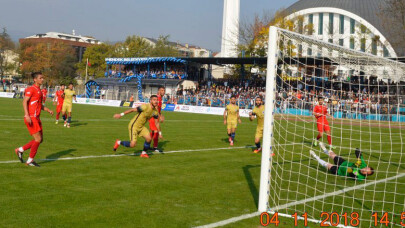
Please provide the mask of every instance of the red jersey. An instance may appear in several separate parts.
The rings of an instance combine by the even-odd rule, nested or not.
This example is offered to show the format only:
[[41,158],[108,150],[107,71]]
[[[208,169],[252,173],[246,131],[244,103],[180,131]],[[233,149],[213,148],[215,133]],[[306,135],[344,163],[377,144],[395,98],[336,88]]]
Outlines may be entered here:
[[63,105],[64,99],[62,96],[64,94],[64,90],[58,90],[55,94],[57,102],[57,104],[58,106]]
[[42,94],[43,94],[43,98],[42,101],[45,102],[46,100],[47,95],[47,91],[45,88],[41,90]]
[[158,113],[161,114],[162,104],[162,96],[161,95],[157,95],[158,99]]
[[28,101],[28,110],[30,117],[39,117],[42,109],[43,94],[39,87],[35,85],[33,85],[25,90],[25,96],[30,98]]
[[313,112],[319,114],[321,114],[321,116],[316,116],[316,117],[318,121],[322,120],[326,120],[326,117],[328,113],[327,108],[327,107],[322,105],[319,105],[315,106],[315,107]]

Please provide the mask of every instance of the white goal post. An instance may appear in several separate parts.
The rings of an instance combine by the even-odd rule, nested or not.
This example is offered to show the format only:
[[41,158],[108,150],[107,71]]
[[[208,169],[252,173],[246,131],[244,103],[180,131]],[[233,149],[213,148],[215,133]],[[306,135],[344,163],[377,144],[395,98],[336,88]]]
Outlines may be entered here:
[[[327,42],[271,26],[269,34],[264,124],[258,212],[270,211],[291,214],[295,211],[302,214],[308,212],[308,218],[319,221],[321,212],[336,212],[341,216],[345,213],[358,213],[361,227],[370,227],[378,217],[378,226],[385,222],[391,226],[400,226],[402,215],[405,219],[405,136],[405,68],[405,64],[362,51],[356,51],[332,40]],[[309,151],[314,151],[321,159],[334,166],[334,159],[320,147],[315,145],[318,132],[316,121],[311,111],[320,97],[324,98],[328,111],[335,118],[329,120],[333,152],[349,162],[356,162],[355,149],[360,150],[367,167],[372,167],[375,173],[362,180],[331,173],[329,168],[322,167]],[[373,46],[369,49],[375,52],[383,49],[384,45],[373,39]],[[319,143],[327,144],[325,132]],[[343,226],[345,222],[341,220],[337,222]],[[377,213],[376,219],[372,216]]]

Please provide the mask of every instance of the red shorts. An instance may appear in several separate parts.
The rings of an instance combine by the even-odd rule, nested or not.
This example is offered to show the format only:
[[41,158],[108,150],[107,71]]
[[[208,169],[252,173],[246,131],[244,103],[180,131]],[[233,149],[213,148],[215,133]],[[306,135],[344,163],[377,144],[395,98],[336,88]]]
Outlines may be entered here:
[[62,105],[58,105],[56,109],[56,112],[59,113],[61,112],[63,105],[62,103]]
[[153,118],[152,117],[149,121],[149,126],[151,131],[157,131],[158,130],[155,123],[155,119]]
[[24,121],[30,134],[31,135],[32,135],[38,132],[42,131],[42,124],[40,119],[35,117],[31,117],[31,120],[32,122],[30,126],[24,117]]
[[330,131],[330,127],[328,122],[325,118],[324,120],[318,120],[317,123],[317,127],[319,132],[328,131]]

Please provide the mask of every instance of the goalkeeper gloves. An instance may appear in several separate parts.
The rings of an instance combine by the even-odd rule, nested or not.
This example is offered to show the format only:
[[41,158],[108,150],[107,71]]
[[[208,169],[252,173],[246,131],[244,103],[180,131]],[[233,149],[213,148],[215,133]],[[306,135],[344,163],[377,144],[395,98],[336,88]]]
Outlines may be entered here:
[[358,167],[360,167],[362,163],[361,159],[357,159],[357,162],[354,164]]
[[351,168],[347,168],[347,173],[353,173],[353,169]]

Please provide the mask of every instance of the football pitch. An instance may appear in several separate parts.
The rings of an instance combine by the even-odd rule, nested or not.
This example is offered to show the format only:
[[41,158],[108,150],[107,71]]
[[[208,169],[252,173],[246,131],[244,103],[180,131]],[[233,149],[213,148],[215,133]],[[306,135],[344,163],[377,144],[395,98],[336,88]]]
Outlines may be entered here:
[[[112,150],[115,139],[128,140],[127,126],[132,114],[118,120],[112,119],[113,114],[123,112],[124,108],[106,107],[74,104],[71,129],[64,128],[62,123],[55,125],[54,118],[44,111],[41,115],[44,132],[44,143],[40,146],[36,160],[42,167],[27,167],[19,162],[13,150],[31,140],[23,121],[22,100],[0,98],[0,226],[5,227],[194,227],[217,222],[237,216],[256,212],[259,190],[261,156],[252,153],[256,123],[242,117],[243,123],[238,126],[235,145],[230,148],[222,116],[164,112],[166,120],[162,125],[164,139],[159,142],[164,153],[153,153],[149,159],[138,157],[143,145],[143,139],[139,139],[135,149],[120,147],[115,154]],[[294,157],[289,157],[290,153],[276,154],[275,161],[279,155],[292,161],[277,164],[275,170],[279,169],[306,174],[307,179],[299,181],[289,171],[282,174],[281,178],[290,178],[288,189],[306,188],[306,194],[311,195],[310,191],[317,192],[321,195],[325,192],[325,183],[332,185],[338,181],[345,181],[348,187],[354,186],[355,182],[351,182],[329,174],[314,161],[309,160],[307,146],[289,146],[290,141],[294,141],[294,135],[283,137],[285,151],[294,151]],[[394,176],[394,172],[405,172],[404,162],[401,155],[390,154],[385,157],[375,157],[380,160],[392,160],[392,169],[380,165],[379,169],[393,171],[387,176],[372,176],[373,180]],[[391,201],[393,207],[403,208],[405,200],[403,196],[384,195],[384,191],[388,188],[390,192],[395,191],[384,184],[378,184],[377,193]],[[405,130],[401,128],[390,130],[391,151],[401,150]],[[372,148],[371,138],[378,136],[372,135],[366,141],[361,134],[356,135],[357,126],[347,126],[337,137],[361,138]],[[224,227],[260,227],[259,215],[255,217],[230,224]],[[326,198],[318,210],[331,212],[331,208],[337,204],[341,196],[334,196],[333,199]],[[313,138],[313,132],[300,130],[296,125],[285,123],[286,127],[297,134],[304,134],[309,138]],[[368,207],[371,202],[367,197],[355,201],[351,206],[355,208]],[[302,198],[297,192],[277,192],[283,199]],[[293,219],[280,217],[280,227],[293,227]],[[311,207],[293,206],[292,210],[304,211],[319,206],[317,200]],[[373,209],[381,212],[387,204],[379,201]],[[405,187],[405,177],[396,179],[400,186]],[[342,193],[348,197],[362,192]],[[302,122],[303,129],[309,128],[311,124]],[[319,227],[319,224],[310,223],[308,227]],[[308,143],[303,141],[297,137],[297,143],[302,144]],[[281,205],[290,202],[281,200],[277,203]],[[46,106],[56,108],[49,101]],[[308,165],[304,167],[297,165],[301,163]],[[28,150],[23,157],[27,158]],[[372,164],[377,166],[377,161]]]

